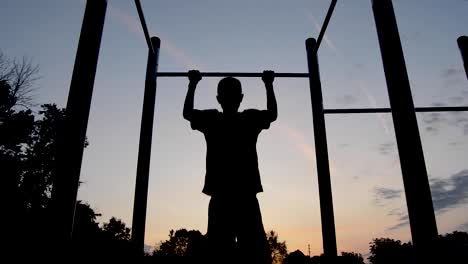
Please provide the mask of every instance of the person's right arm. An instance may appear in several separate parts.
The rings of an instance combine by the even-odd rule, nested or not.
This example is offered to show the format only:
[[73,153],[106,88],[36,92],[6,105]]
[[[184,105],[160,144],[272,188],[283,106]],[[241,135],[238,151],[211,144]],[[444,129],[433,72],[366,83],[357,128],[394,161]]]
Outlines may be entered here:
[[188,72],[188,74],[189,82],[187,94],[185,100],[183,112],[183,116],[186,120],[191,121],[193,116],[194,110],[194,98],[196,87],[198,83],[202,78],[201,73],[197,70],[192,70]]

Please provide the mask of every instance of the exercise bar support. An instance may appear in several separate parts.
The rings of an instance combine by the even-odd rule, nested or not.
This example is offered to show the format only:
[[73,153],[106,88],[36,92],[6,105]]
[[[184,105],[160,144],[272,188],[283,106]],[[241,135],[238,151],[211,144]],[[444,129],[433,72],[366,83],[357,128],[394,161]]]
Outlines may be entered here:
[[[236,72],[201,72],[202,77],[262,77],[264,73],[258,73]],[[309,73],[275,73],[274,75],[275,77],[294,78],[307,78],[309,77]],[[186,72],[158,72],[156,77],[188,77],[188,73]]]
[[313,38],[306,39],[306,46],[308,67],[310,75],[309,80],[312,111],[314,135],[315,142],[316,158],[317,171],[321,217],[322,235],[324,255],[328,258],[335,258],[337,255],[337,250],[335,226],[333,204],[329,164],[325,120],[323,109],[323,99],[318,60],[316,52],[314,53],[316,42]]
[[384,69],[391,108],[402,173],[412,239],[416,252],[417,263],[430,263],[428,252],[434,252],[433,246],[438,237],[436,221],[424,156],[410,85],[393,5],[391,0],[372,0],[372,6]]
[[468,36],[460,36],[457,40],[457,42],[459,47],[463,62],[467,78],[468,80]]
[[57,246],[57,250],[60,251],[58,248],[66,247],[72,236],[75,208],[84,148],[89,115],[100,48],[107,6],[107,0],[88,0],[86,6],[79,40],[66,107],[66,113],[64,123],[60,129],[58,135],[56,162],[57,162],[57,172],[54,182],[52,192],[52,207],[54,215],[53,219]]
[[155,49],[150,38],[149,32],[147,26],[142,8],[140,1],[141,0],[135,0],[135,3],[139,17],[147,44],[150,51],[153,53],[155,52]]
[[144,240],[146,219],[147,203],[148,190],[152,141],[156,94],[156,74],[158,67],[158,62],[160,43],[159,37],[151,37],[152,47],[155,48],[154,53],[149,47],[148,52],[144,95],[139,144],[137,167],[135,189],[131,238],[137,250],[142,254],[144,253]]

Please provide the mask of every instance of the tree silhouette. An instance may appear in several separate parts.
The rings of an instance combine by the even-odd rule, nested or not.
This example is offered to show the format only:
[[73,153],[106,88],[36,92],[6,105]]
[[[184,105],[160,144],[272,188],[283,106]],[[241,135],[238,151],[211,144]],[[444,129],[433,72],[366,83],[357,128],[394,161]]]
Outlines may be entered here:
[[79,201],[76,206],[75,217],[72,240],[72,253],[82,257],[99,257],[112,258],[133,257],[137,256],[137,252],[130,240],[130,230],[123,221],[114,217],[111,218],[108,223],[104,223],[101,229],[96,219],[102,215],[95,212],[89,204]]
[[283,264],[306,264],[310,263],[310,258],[304,255],[302,251],[298,250],[295,251],[290,253],[284,258]]
[[272,262],[274,264],[281,264],[288,253],[287,250],[286,242],[285,241],[281,242],[278,241],[278,234],[274,231],[272,230],[267,233],[267,237],[269,248],[271,254]]
[[55,141],[57,129],[64,115],[64,111],[53,105],[42,105],[36,117],[30,107],[34,107],[32,93],[35,89],[35,82],[38,78],[39,67],[23,56],[23,60],[9,59],[0,50],[0,159],[2,166],[3,181],[5,182],[7,196],[14,201],[9,209],[22,216],[26,213],[34,212],[46,207],[50,196],[55,154]]
[[[455,232],[443,235],[439,235],[438,239],[435,243],[434,248],[432,252],[425,252],[434,263],[466,263],[468,259],[468,232],[453,231]],[[395,240],[390,238],[375,238],[370,244],[370,254],[369,261],[373,264],[402,263],[414,263],[414,250],[411,242],[403,243],[399,240]]]
[[404,264],[409,263],[414,263],[412,258],[413,254],[413,250],[412,246],[410,242],[406,243],[402,243],[400,240],[396,240],[388,238],[375,238],[370,244],[370,252],[371,254],[368,259],[373,264],[383,264],[400,263]]
[[95,212],[88,203],[85,203],[81,201],[77,201],[75,212],[74,224],[73,229],[73,240],[80,241],[86,241],[94,240],[98,238],[100,234],[100,230],[99,225],[96,219],[102,215]]
[[34,122],[33,132],[29,135],[27,143],[25,146],[25,157],[21,174],[21,180],[19,188],[23,196],[25,205],[30,210],[46,208],[49,204],[51,195],[53,180],[55,173],[56,141],[57,137],[57,133],[65,117],[65,109],[59,109],[55,104],[44,104],[39,112],[39,119]]
[[10,86],[7,105],[10,109],[17,107],[30,108],[33,104],[33,96],[32,94],[35,89],[34,83],[39,79],[39,66],[33,63],[31,59],[24,57],[20,60],[16,59],[8,59],[0,49],[0,82],[5,82]]
[[126,227],[126,224],[119,219],[117,219],[114,217],[112,217],[107,224],[105,222],[102,229],[105,234],[116,240],[123,241],[129,241],[130,239],[130,228]]
[[444,235],[439,235],[439,239],[437,243],[438,259],[439,263],[450,263],[454,264],[463,263],[467,263],[468,259],[468,233],[466,232],[454,231],[453,233],[449,233]]
[[352,264],[363,264],[365,263],[362,255],[358,253],[352,252],[342,252],[341,255],[341,260],[343,263]]
[[[207,255],[205,237],[197,230],[188,230],[184,228],[175,231],[170,229],[169,235],[169,239],[156,246],[152,256],[161,257],[175,257],[182,258],[186,257],[191,258],[195,257],[196,258],[203,257]],[[282,263],[287,254],[286,241],[279,242],[278,235],[275,231],[272,230],[267,233],[267,238],[272,258],[274,262],[272,263]],[[225,256],[229,259],[235,256]]]
[[196,230],[192,230],[188,231],[185,229],[180,229],[174,232],[174,230],[170,230],[169,235],[169,239],[161,243],[154,252],[153,255],[156,256],[181,257],[197,257],[203,255],[204,242],[204,238],[200,231]]

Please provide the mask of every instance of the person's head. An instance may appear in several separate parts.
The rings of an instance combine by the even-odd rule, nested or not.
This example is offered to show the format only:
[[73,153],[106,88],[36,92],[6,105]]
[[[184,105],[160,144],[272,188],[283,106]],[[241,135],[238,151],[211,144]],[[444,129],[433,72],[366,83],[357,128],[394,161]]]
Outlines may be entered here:
[[235,78],[231,77],[227,77],[220,80],[218,85],[217,92],[217,99],[221,106],[223,110],[223,112],[229,114],[237,112],[242,101],[243,97],[241,84],[239,80]]

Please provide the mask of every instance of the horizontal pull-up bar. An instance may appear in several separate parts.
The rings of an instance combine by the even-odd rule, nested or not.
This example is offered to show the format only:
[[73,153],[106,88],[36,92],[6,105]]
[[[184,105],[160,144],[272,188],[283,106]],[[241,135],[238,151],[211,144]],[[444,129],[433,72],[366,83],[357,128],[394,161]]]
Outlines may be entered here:
[[[369,113],[391,113],[391,109],[389,108],[358,108],[354,109],[324,109],[324,114],[348,114]],[[468,111],[468,106],[460,106],[458,107],[417,107],[415,108],[415,112],[455,112]]]
[[[264,73],[258,73],[236,72],[201,72],[202,77],[262,77]],[[275,77],[294,78],[307,78],[309,77],[309,73],[276,73],[275,71],[274,75]],[[188,77],[188,72],[158,72],[156,77]]]

